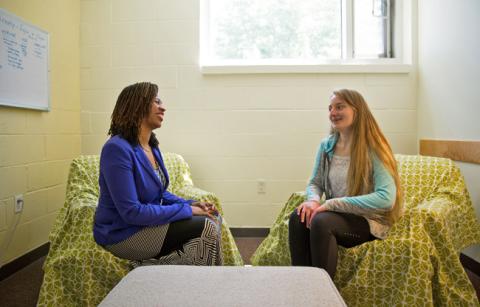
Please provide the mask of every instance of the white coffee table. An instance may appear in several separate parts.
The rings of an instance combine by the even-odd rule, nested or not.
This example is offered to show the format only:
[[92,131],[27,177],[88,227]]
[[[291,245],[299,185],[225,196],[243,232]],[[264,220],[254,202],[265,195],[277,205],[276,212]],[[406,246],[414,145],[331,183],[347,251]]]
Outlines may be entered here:
[[268,306],[285,307],[300,306],[304,307],[315,306],[347,306],[340,295],[326,271],[317,268],[305,267],[235,267],[161,266],[150,266],[138,267],[127,274],[104,299],[99,306],[103,307],[112,306],[132,306],[136,307],[149,306],[203,306],[236,306],[240,307],[255,306]]

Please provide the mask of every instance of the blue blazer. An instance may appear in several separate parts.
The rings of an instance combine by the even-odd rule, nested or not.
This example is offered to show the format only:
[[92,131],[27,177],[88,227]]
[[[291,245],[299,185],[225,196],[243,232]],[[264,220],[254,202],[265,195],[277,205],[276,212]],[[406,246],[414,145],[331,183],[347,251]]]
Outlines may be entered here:
[[169,178],[159,148],[153,148],[153,154],[166,178],[165,185],[159,180],[145,153],[139,145],[133,146],[126,140],[117,135],[109,139],[103,147],[101,152],[99,181],[100,193],[94,220],[93,234],[96,242],[103,246],[117,243],[129,237],[145,227],[167,224],[178,220],[191,218],[192,212],[190,205],[193,201],[184,199],[167,192]]

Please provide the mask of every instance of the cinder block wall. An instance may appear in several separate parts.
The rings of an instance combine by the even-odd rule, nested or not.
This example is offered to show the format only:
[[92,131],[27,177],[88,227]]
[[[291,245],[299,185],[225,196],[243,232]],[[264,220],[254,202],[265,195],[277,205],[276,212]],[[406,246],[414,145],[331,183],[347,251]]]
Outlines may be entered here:
[[[79,0],[54,1],[50,0],[40,1],[26,0],[22,1],[2,0],[0,6],[6,10],[50,33],[50,77],[51,111],[46,112],[0,106],[0,248],[1,264],[7,263],[48,241],[48,235],[59,208],[63,206],[69,164],[72,158],[80,154],[81,150],[80,119],[80,55],[79,40],[80,6]],[[24,211],[20,214],[14,214],[14,198],[16,194],[24,194]],[[3,244],[8,237],[11,242],[7,249]],[[22,90],[22,84],[18,84],[18,90]]]

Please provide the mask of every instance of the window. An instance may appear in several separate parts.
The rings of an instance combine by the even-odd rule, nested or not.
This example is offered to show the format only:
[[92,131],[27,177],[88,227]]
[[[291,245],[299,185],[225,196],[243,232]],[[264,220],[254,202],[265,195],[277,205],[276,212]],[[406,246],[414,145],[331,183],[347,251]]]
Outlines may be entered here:
[[370,64],[402,64],[401,51],[402,39],[400,30],[401,10],[396,6],[399,1],[391,0],[229,0],[203,0],[201,10],[200,64],[203,68],[224,66],[231,67],[290,65],[310,66],[315,65]]

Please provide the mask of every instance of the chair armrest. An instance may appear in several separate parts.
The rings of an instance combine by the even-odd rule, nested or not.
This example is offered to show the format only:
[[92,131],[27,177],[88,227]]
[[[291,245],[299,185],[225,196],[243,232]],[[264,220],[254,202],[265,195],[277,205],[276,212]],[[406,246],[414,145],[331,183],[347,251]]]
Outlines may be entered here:
[[118,265],[117,269],[121,269],[122,273],[128,272],[130,262],[116,257],[99,246],[95,241],[93,237],[93,220],[97,204],[91,201],[83,199],[78,199],[62,209],[63,213],[63,217],[58,216],[49,237],[50,241],[50,248],[44,266],[48,266],[54,263],[59,263],[64,264],[67,259],[74,259],[78,262],[85,261],[84,257],[87,255],[90,262],[102,266],[102,263],[108,263]]
[[415,207],[410,209],[406,214],[409,214],[411,219],[420,218],[424,227],[432,237],[437,237],[441,236],[447,242],[451,242],[455,250],[459,252],[466,247],[480,241],[480,226],[476,221],[476,217],[467,205],[457,203],[446,195],[440,195],[424,201]]
[[49,236],[50,246],[50,250],[46,262],[48,262],[48,258],[54,257],[56,253],[62,253],[65,249],[76,248],[77,240],[83,240],[92,241],[92,244],[96,245],[93,239],[93,218],[97,204],[88,199],[78,197],[70,202],[66,202],[56,219]]
[[223,209],[218,198],[214,193],[208,192],[194,186],[186,185],[177,190],[177,195],[183,198],[187,199],[191,199],[199,201],[209,202],[215,205],[219,212],[222,217],[222,250],[224,261],[224,265],[243,265],[243,261],[240,254],[223,213]]

